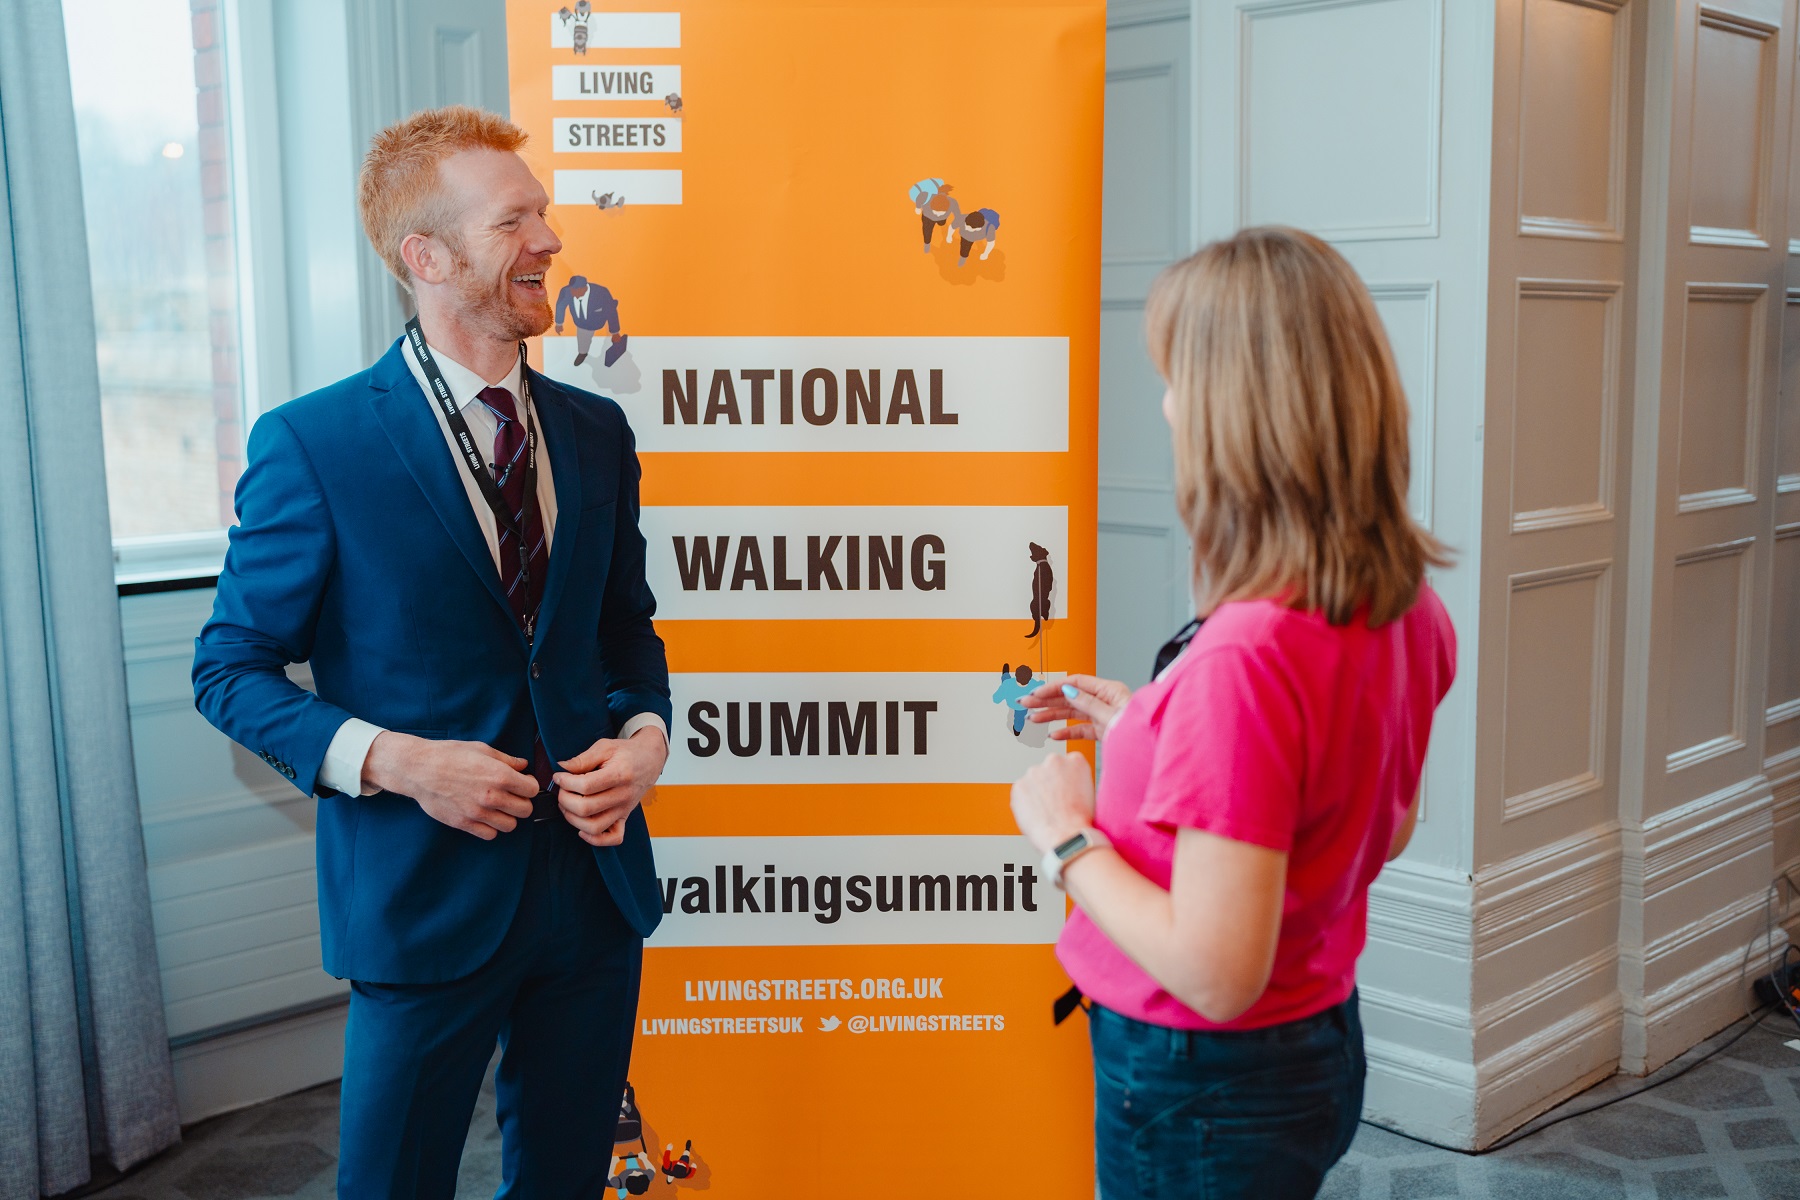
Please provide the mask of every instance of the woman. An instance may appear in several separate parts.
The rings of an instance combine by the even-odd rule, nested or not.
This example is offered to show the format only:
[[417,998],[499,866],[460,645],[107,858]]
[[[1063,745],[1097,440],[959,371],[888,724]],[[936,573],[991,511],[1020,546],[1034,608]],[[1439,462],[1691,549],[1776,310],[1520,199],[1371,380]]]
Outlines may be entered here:
[[1310,1197],[1352,1140],[1361,1108],[1364,1062],[1353,972],[1365,938],[1367,887],[1410,838],[1432,715],[1454,675],[1454,631],[1423,570],[1448,563],[1446,550],[1408,515],[1408,412],[1387,342],[1368,293],[1345,260],[1319,239],[1289,229],[1248,229],[1169,268],[1153,288],[1147,314],[1151,353],[1168,387],[1162,405],[1174,436],[1178,507],[1193,541],[1196,607],[1205,622],[1170,666],[1134,695],[1119,683],[1078,675],[1027,696],[1033,722],[1079,720],[1052,737],[1104,739],[1106,773],[1097,798],[1084,756],[1053,756],[1014,785],[1013,813],[1077,906],[1058,944],[1059,958],[1090,1003],[1102,1196]]

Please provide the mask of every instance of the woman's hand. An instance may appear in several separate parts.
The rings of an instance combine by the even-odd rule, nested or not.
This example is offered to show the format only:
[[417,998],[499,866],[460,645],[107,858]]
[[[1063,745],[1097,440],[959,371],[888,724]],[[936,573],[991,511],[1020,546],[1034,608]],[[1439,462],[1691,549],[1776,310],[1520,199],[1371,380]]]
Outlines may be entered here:
[[1019,699],[1020,705],[1029,710],[1028,720],[1040,724],[1055,721],[1076,721],[1084,723],[1052,729],[1048,736],[1054,740],[1090,739],[1103,740],[1109,728],[1131,696],[1131,690],[1121,682],[1078,674],[1067,676],[1059,682],[1050,682]]
[[1028,771],[1012,788],[1011,809],[1022,833],[1040,853],[1046,851],[1092,825],[1095,809],[1094,782],[1090,765],[1082,754],[1053,754]]

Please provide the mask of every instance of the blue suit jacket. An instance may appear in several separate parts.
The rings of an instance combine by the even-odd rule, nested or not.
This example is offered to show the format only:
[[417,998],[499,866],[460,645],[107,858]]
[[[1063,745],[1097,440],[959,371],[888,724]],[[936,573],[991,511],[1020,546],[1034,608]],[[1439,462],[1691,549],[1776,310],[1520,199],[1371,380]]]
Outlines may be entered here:
[[554,312],[556,325],[562,325],[566,313],[578,328],[593,331],[607,327],[612,334],[619,334],[621,327],[617,302],[608,290],[590,281],[587,286],[585,317],[575,315],[573,307],[576,299],[572,285],[564,285],[557,295]]
[[[534,648],[530,651],[510,609],[448,444],[397,343],[370,370],[283,405],[256,422],[236,497],[237,514],[212,616],[198,638],[193,675],[197,707],[206,718],[312,795],[331,738],[350,715],[425,738],[477,740],[526,758],[539,730],[552,760],[568,760],[642,711],[671,719],[665,650],[653,627],[654,600],[645,580],[645,543],[638,527],[639,469],[627,420],[616,403],[530,373],[530,382],[559,507]],[[408,798],[382,792],[367,798],[323,791],[317,811],[317,852],[323,964],[332,975],[368,982],[430,984],[465,976],[492,956],[513,918],[530,856],[530,822],[489,842],[439,824]],[[631,814],[621,846],[593,850],[599,869],[627,922],[647,936],[662,917],[647,826],[641,812]],[[292,684],[285,666],[309,660],[318,694]]]

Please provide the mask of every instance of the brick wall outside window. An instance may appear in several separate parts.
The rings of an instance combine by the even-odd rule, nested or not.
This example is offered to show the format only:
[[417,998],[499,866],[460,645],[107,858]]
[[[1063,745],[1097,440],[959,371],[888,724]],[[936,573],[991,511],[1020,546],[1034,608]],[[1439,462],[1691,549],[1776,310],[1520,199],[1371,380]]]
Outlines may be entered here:
[[234,520],[232,500],[236,482],[243,468],[242,388],[238,336],[234,224],[230,186],[229,137],[224,87],[225,65],[219,0],[189,0],[192,19],[207,288],[220,522],[228,527]]

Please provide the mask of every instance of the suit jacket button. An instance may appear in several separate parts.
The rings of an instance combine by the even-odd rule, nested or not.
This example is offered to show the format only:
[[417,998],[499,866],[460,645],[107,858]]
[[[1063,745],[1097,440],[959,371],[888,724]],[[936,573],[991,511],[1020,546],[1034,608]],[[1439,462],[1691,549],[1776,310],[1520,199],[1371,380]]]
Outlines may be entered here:
[[541,664],[533,662],[530,669],[531,678],[538,679],[541,677]]

